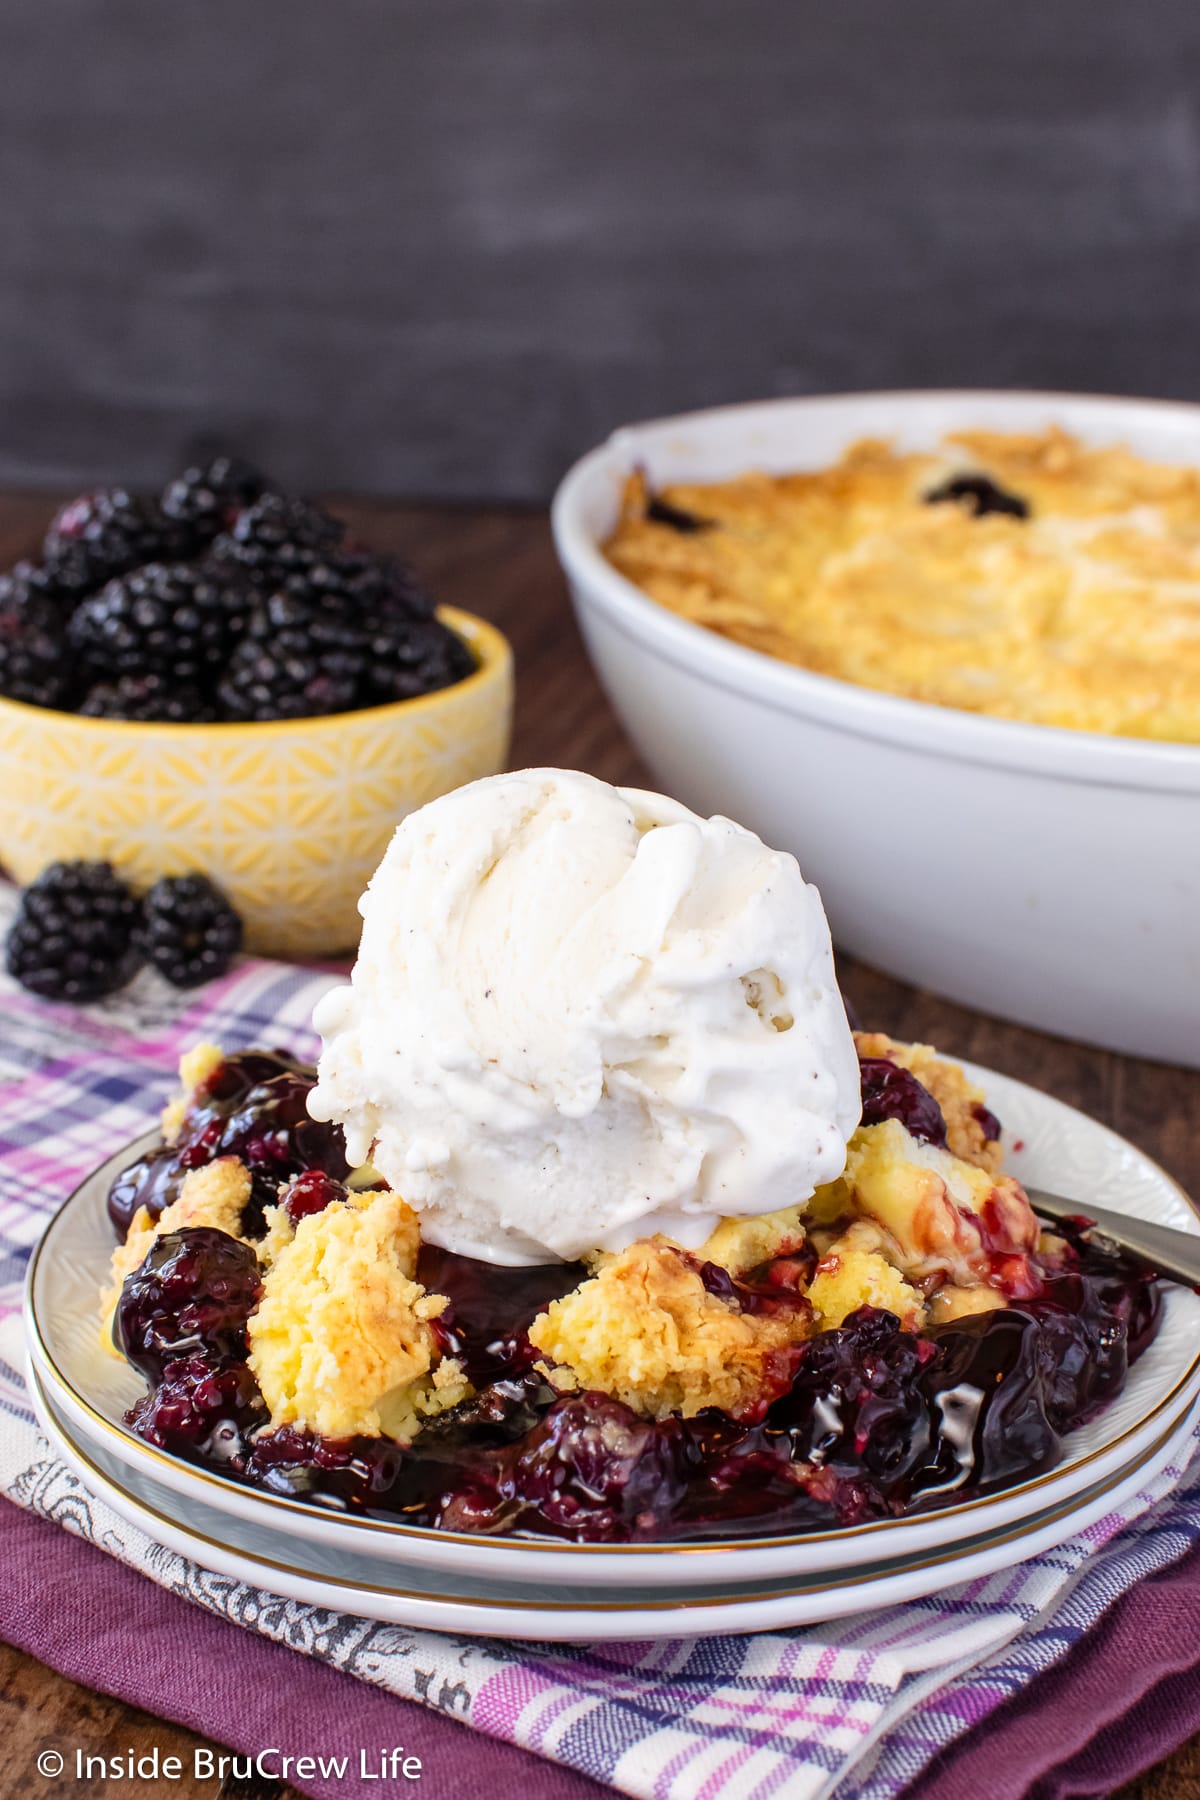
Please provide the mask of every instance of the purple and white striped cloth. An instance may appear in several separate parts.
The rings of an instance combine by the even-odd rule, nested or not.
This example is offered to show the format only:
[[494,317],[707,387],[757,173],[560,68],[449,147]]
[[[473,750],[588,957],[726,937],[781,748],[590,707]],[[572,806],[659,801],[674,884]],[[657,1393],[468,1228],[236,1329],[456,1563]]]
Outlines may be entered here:
[[171,1087],[180,1050],[203,1038],[230,1048],[276,1043],[311,1056],[310,1008],[334,977],[272,963],[249,961],[196,996],[178,995],[147,973],[107,1005],[82,1012],[45,1005],[0,979],[0,1493],[79,1533],[195,1603],[381,1687],[442,1710],[481,1731],[529,1749],[642,1800],[767,1800],[768,1796],[886,1800],[908,1785],[933,1757],[1062,1657],[1127,1589],[1200,1542],[1200,1465],[1187,1456],[1123,1508],[1057,1549],[1012,1570],[899,1607],[821,1627],[748,1636],[592,1647],[461,1639],[400,1629],[299,1604],[216,1576],[153,1543],[80,1486],[51,1455],[33,1420],[22,1375],[21,1288],[29,1253],[52,1212],[89,1170],[151,1124]]

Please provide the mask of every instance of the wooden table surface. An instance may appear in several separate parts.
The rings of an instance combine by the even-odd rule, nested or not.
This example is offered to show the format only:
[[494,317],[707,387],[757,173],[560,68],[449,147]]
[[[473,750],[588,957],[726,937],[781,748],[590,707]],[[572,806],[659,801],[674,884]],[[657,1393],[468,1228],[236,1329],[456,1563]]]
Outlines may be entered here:
[[[492,618],[508,634],[516,652],[518,679],[514,766],[553,765],[578,767],[614,782],[652,784],[596,684],[573,626],[544,515],[485,508],[458,509],[372,504],[341,508],[367,543],[407,554],[441,599]],[[1090,1113],[1147,1150],[1190,1191],[1200,1196],[1200,1075],[1079,1046],[978,1015],[842,957],[841,980],[864,1025],[923,1040],[1023,1079]],[[76,1744],[95,1754],[154,1745],[191,1763],[192,1734],[73,1685],[26,1656],[0,1645],[0,1795],[48,1792],[31,1771],[36,1750],[47,1742]],[[45,497],[0,497],[0,569],[34,550],[51,505]],[[1200,1739],[1123,1792],[1127,1800],[1200,1795]],[[72,1793],[135,1800],[169,1793],[181,1800],[214,1800],[216,1784],[145,1786],[70,1783]],[[421,1788],[427,1796],[456,1791],[426,1779]]]

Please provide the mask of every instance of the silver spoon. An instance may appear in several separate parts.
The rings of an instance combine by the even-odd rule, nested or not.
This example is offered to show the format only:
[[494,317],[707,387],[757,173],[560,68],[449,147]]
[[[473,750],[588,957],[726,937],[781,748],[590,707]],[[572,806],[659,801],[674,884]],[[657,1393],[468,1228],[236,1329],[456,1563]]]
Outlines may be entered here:
[[1026,1190],[1034,1212],[1052,1221],[1085,1218],[1093,1224],[1097,1231],[1118,1247],[1150,1265],[1160,1274],[1190,1286],[1200,1288],[1200,1235],[1168,1227],[1028,1186]]

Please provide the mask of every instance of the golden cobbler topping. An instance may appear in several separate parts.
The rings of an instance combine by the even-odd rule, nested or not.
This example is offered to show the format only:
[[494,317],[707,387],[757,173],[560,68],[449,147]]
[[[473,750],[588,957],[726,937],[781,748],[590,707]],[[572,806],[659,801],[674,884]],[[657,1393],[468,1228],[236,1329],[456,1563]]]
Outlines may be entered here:
[[660,604],[744,645],[826,675],[924,701],[999,717],[1133,736],[1200,743],[1200,470],[1144,461],[1122,447],[1095,449],[1054,428],[1036,434],[962,433],[932,452],[900,453],[883,440],[857,442],[832,468],[778,476],[752,472],[718,485],[670,485],[651,505],[643,477],[630,478],[619,523],[604,549],[613,565]]
[[408,1442],[418,1430],[421,1414],[449,1402],[445,1371],[435,1397],[434,1366],[439,1357],[428,1323],[445,1308],[445,1298],[429,1294],[413,1278],[419,1241],[416,1216],[398,1194],[385,1192],[357,1195],[300,1220],[289,1240],[275,1221],[274,1254],[264,1276],[261,1301],[248,1323],[249,1361],[276,1426],[295,1424],[332,1438],[385,1433]]
[[796,1206],[768,1214],[745,1218],[727,1218],[722,1220],[695,1254],[698,1261],[716,1263],[737,1277],[775,1257],[795,1255],[804,1248],[806,1237],[803,1221],[804,1206]]
[[825,1249],[808,1290],[808,1299],[813,1307],[818,1330],[835,1328],[861,1306],[873,1306],[895,1314],[905,1329],[920,1331],[925,1321],[926,1311],[921,1292],[909,1285],[883,1251],[884,1239],[863,1221],[855,1221]]
[[811,1210],[814,1237],[822,1217],[831,1222],[858,1217],[878,1227],[880,1250],[909,1281],[941,1278],[960,1286],[994,1285],[996,1256],[1027,1257],[1037,1246],[1040,1228],[1023,1189],[1013,1177],[994,1173],[954,1156],[949,1150],[914,1139],[897,1118],[859,1128],[850,1139],[844,1176],[815,1194]]
[[183,1126],[188,1108],[195,1098],[199,1090],[225,1059],[225,1053],[216,1045],[204,1042],[190,1048],[180,1057],[179,1072],[181,1091],[169,1100],[163,1110],[161,1121],[164,1140],[168,1144],[175,1143]]
[[604,1262],[596,1275],[540,1313],[528,1331],[531,1344],[544,1355],[551,1381],[561,1389],[601,1390],[647,1416],[693,1415],[706,1407],[717,1407],[737,1417],[787,1388],[793,1366],[788,1350],[812,1332],[807,1308],[785,1317],[746,1313],[705,1286],[694,1261],[662,1239],[639,1240]]

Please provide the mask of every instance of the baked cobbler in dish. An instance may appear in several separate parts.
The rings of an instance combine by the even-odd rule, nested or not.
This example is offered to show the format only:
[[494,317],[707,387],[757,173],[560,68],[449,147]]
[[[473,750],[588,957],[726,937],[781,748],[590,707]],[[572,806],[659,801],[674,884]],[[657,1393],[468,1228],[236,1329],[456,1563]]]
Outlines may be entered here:
[[1200,743],[1200,469],[1149,462],[1120,447],[1096,448],[1054,428],[1033,434],[957,433],[934,451],[901,452],[879,439],[857,442],[831,468],[780,475],[751,472],[717,484],[671,484],[654,493],[640,473],[627,482],[621,517],[604,550],[613,566],[662,606],[748,647],[825,675],[905,697],[992,716],[1136,737]]
[[369,1168],[348,1168],[340,1128],[312,1120],[305,1105],[317,1074],[281,1053],[196,1048],[183,1059],[181,1095],[166,1108],[163,1142],[113,1183],[109,1210],[120,1238],[105,1306],[115,1344],[151,1384],[128,1418],[146,1441],[249,1485],[330,1508],[450,1530],[619,1543],[800,1530],[901,1515],[1014,1482],[1054,1463],[1062,1436],[1113,1396],[1158,1323],[1154,1277],[1069,1228],[1051,1234],[1040,1226],[1019,1183],[1001,1168],[1001,1130],[980,1089],[930,1047],[857,1034],[863,1117],[849,1140],[844,1172],[805,1201],[756,1217],[728,1217],[691,1249],[660,1233],[578,1260],[509,1267],[475,1260],[422,1240],[419,1216]]

